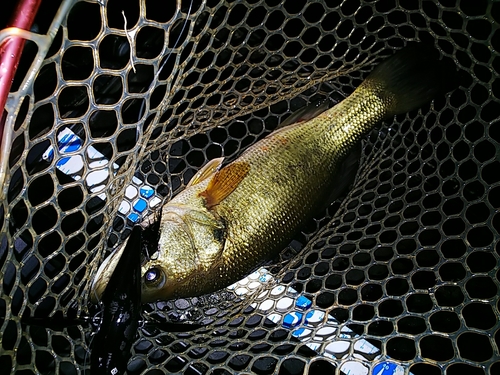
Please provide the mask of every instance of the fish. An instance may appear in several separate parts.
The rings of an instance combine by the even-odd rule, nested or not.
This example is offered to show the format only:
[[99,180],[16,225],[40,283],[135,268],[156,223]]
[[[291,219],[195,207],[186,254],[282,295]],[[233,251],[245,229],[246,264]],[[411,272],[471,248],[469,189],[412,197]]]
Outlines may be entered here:
[[[415,110],[451,89],[453,76],[449,67],[438,59],[437,52],[433,47],[418,43],[400,50],[377,66],[355,90],[352,94],[329,109],[316,111],[311,119],[304,115],[296,116],[295,122],[283,126],[249,147],[235,160],[225,164],[223,157],[211,160],[193,176],[185,188],[161,208],[157,249],[142,266],[142,303],[202,295],[222,289],[244,277],[261,264],[277,255],[312,217],[330,202],[337,186],[345,183],[342,172],[352,151],[358,147],[363,137],[378,124],[395,116]],[[95,283],[103,285],[107,282],[102,276]]]

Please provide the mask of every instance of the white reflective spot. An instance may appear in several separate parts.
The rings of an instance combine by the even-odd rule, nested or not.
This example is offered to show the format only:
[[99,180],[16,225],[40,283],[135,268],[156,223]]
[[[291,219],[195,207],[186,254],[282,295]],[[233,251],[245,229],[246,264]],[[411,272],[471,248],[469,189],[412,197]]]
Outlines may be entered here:
[[236,295],[244,295],[248,293],[249,292],[248,289],[244,288],[240,287],[242,288],[239,288],[234,291]]
[[281,285],[279,285],[275,287],[271,290],[271,295],[273,296],[277,296],[281,294],[285,291],[285,287]]
[[249,290],[250,289],[254,289],[258,288],[261,284],[260,282],[256,281],[252,282],[248,285]]
[[270,311],[274,304],[275,303],[271,300],[266,300],[260,304],[259,309],[260,311],[265,312]]
[[378,352],[380,350],[374,346],[367,341],[363,339],[364,340],[359,340],[354,343],[354,348],[356,351],[368,354],[373,354]]
[[325,339],[333,335],[337,330],[336,328],[332,327],[326,327],[319,329],[316,333],[316,337],[324,338]]
[[129,203],[125,201],[122,201],[119,207],[118,211],[121,213],[125,215],[126,214],[130,211],[131,207]]
[[352,361],[348,361],[343,364],[340,369],[343,373],[351,375],[367,375],[369,370],[368,367],[359,362]]
[[294,302],[294,300],[288,297],[286,297],[281,299],[280,299],[277,304],[277,310],[283,312],[287,312]]
[[325,351],[330,354],[335,355],[333,354],[338,354],[346,352],[349,348],[350,346],[350,342],[346,341],[338,341],[330,343],[326,346]]
[[136,197],[138,193],[138,189],[131,185],[130,185],[126,188],[125,195],[126,197],[130,199],[132,199]]
[[274,323],[279,323],[282,317],[280,314],[273,313],[268,316],[267,315],[267,320],[268,319]]

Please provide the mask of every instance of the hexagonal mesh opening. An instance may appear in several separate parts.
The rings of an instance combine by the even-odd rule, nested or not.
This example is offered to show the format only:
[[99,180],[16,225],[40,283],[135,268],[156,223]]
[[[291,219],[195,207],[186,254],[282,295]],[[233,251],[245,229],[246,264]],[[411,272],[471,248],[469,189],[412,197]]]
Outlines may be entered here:
[[[31,86],[20,84],[41,45],[36,41],[27,43],[7,108],[13,130],[1,217],[0,260],[2,278],[0,368],[24,374],[88,374],[92,327],[86,324],[59,328],[23,324],[20,317],[93,316],[97,311],[88,300],[89,284],[106,255],[126,238],[132,225],[179,192],[208,160],[222,156],[231,159],[272,131],[294,111],[327,96],[338,102],[351,93],[379,62],[409,42],[419,41],[436,46],[442,56],[453,60],[459,69],[460,87],[418,110],[388,120],[363,139],[361,160],[356,179],[348,193],[315,218],[275,260],[230,289],[200,297],[144,304],[143,318],[159,322],[140,328],[130,355],[127,374],[229,374],[238,372],[262,374],[375,373],[403,370],[413,374],[498,374],[499,316],[500,146],[498,84],[500,65],[500,5],[485,1],[406,2],[273,0],[203,1],[76,1],[61,17]],[[46,34],[60,4],[42,5],[35,21],[39,33]],[[174,332],[160,327],[163,322],[202,323],[204,327],[194,331]]]

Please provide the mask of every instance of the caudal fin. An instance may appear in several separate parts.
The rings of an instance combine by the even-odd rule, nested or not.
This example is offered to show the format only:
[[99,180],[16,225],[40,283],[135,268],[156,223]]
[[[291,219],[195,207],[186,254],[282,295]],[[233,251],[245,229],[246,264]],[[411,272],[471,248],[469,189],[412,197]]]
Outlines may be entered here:
[[375,85],[380,89],[379,96],[390,98],[391,104],[386,114],[390,116],[401,113],[405,113],[418,108],[425,104],[440,94],[446,93],[458,85],[454,64],[448,64],[438,58],[437,50],[421,43],[407,46],[375,68],[365,81]]

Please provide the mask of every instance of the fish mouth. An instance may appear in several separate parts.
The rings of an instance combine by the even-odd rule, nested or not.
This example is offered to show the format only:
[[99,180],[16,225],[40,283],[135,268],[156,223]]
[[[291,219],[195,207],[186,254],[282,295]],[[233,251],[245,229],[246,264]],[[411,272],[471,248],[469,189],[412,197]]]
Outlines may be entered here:
[[104,291],[123,253],[128,242],[128,237],[117,249],[105,259],[99,267],[92,281],[90,289],[90,298],[93,303],[98,303],[104,293]]

